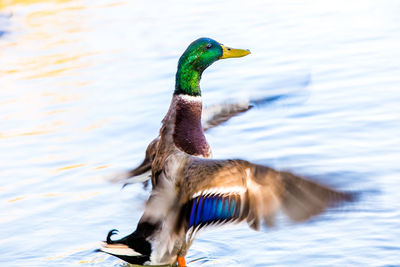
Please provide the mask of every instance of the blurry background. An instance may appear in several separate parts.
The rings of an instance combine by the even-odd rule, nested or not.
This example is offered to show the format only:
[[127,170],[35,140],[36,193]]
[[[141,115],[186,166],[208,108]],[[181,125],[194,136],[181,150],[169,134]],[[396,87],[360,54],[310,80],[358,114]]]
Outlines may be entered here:
[[268,105],[256,108],[209,132],[207,136],[216,158],[238,157],[308,176],[341,189],[363,191],[360,201],[343,212],[328,212],[307,223],[295,225],[281,224],[276,228],[255,232],[240,224],[221,231],[202,232],[187,256],[191,266],[391,266],[400,265],[400,219],[399,182],[400,162],[400,1],[238,1],[136,1],[0,0],[0,266],[72,266],[76,265],[121,266],[123,262],[105,254],[93,252],[110,229],[117,228],[122,236],[134,230],[149,192],[136,184],[121,191],[121,185],[111,183],[106,179],[115,173],[135,166],[142,159],[147,143],[156,136],[174,88],[174,77],[178,58],[191,41],[204,36],[213,38],[227,46],[250,49],[253,53],[248,57],[217,62],[204,73],[201,85],[205,105],[282,94],[286,96]]

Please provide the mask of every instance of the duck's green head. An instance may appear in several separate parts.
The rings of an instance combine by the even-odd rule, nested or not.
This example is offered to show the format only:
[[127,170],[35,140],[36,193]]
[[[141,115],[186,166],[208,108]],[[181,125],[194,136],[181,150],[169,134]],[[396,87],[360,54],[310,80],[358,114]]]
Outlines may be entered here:
[[208,38],[200,38],[191,43],[179,60],[178,69],[176,76],[176,86],[174,94],[184,94],[194,96],[201,96],[201,91],[199,85],[202,73],[206,68],[216,61],[220,59],[236,57],[242,57],[250,54],[250,50],[236,49],[226,47],[212,39]]

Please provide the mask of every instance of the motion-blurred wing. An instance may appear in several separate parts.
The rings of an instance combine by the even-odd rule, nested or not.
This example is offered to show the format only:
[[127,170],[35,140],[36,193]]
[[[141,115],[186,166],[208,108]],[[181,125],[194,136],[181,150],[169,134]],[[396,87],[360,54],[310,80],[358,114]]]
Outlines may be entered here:
[[283,94],[273,95],[258,98],[254,98],[249,100],[235,103],[226,103],[209,106],[203,109],[202,120],[203,130],[206,131],[210,129],[220,125],[233,117],[241,114],[247,111],[256,106],[260,107],[261,106],[270,104],[288,96],[289,95]]
[[124,183],[123,187],[124,187],[129,184],[137,183],[142,182],[146,182],[151,178],[150,174],[152,163],[156,153],[159,140],[159,135],[158,137],[151,141],[146,150],[145,154],[145,158],[141,164],[131,171],[125,172],[115,177],[114,177],[113,181],[116,182],[123,181]]
[[297,222],[304,221],[322,212],[327,208],[352,199],[352,194],[337,191],[328,187],[295,175],[289,172],[279,172],[267,167],[240,160],[225,160],[194,159],[186,168],[184,177],[188,177],[183,185],[186,202],[183,206],[180,217],[186,219],[178,223],[177,231],[182,228],[187,230],[191,228],[198,229],[211,224],[235,222],[246,220],[251,228],[258,230],[262,219],[269,226],[273,226],[275,215],[279,210],[283,211],[291,220]]
[[206,107],[203,111],[202,117],[202,121],[203,131],[206,131],[219,125],[227,121],[231,118],[247,111],[253,107],[248,101],[240,103],[227,103],[216,105]]

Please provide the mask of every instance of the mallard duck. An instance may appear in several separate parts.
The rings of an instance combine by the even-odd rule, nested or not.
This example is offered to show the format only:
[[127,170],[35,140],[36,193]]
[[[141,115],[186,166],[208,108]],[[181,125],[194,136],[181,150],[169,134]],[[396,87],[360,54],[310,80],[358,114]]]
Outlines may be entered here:
[[[222,124],[233,117],[243,113],[258,105],[274,101],[283,96],[279,95],[279,96],[268,97],[233,103],[223,103],[205,107],[202,112],[202,125],[203,133]],[[152,164],[160,138],[159,135],[150,142],[145,151],[145,158],[138,166],[131,170],[114,176],[111,180],[114,182],[122,182],[124,187],[127,185],[141,182],[145,182],[146,187],[151,174],[150,173]],[[190,154],[190,151],[186,152]]]
[[[202,104],[200,108],[203,115],[206,114],[206,118],[203,117],[201,121],[201,125],[203,132],[205,132],[224,123],[233,117],[248,111],[256,105],[257,105],[273,101],[282,96],[276,96],[272,97],[266,97],[233,103],[224,103],[206,107],[206,109],[202,111]],[[155,156],[158,145],[161,136],[159,135],[152,140],[146,148],[144,161],[135,168],[127,172],[121,173],[111,179],[115,182],[123,181],[124,185],[125,186],[132,183],[145,182],[151,177],[148,174],[151,169],[152,163]],[[176,87],[181,86],[181,88],[186,88],[186,81],[180,77],[186,72],[188,60],[183,55],[179,62],[178,71],[176,78]],[[227,47],[226,50],[231,52],[228,56],[226,51],[226,57],[224,58],[241,57],[251,53],[247,50],[236,49],[232,53],[232,49]],[[199,84],[202,72],[208,66],[204,66],[204,69],[199,74],[199,78],[192,86],[199,88]],[[184,148],[184,151],[189,154],[195,153],[194,150]],[[208,155],[201,155],[204,157],[211,157],[211,151],[210,149]],[[200,88],[198,92],[197,97],[201,95]],[[187,50],[185,55],[188,55]],[[197,41],[200,42],[201,38]]]
[[205,139],[201,123],[202,100],[199,83],[203,71],[214,62],[220,59],[245,56],[251,53],[247,50],[229,48],[209,38],[200,38],[189,45],[179,60],[175,89],[169,109],[162,122],[159,139],[153,143],[155,153],[151,164],[153,189],[146,203],[144,213],[138,223],[136,230],[131,234],[119,240],[110,239],[117,230],[112,230],[108,233],[106,241],[101,244],[100,250],[120,258],[130,263],[150,265],[157,264],[166,264],[186,266],[185,256],[197,233],[208,226],[246,221],[251,228],[258,230],[262,221],[268,226],[273,226],[276,212],[281,211],[295,222],[304,221],[333,205],[352,200],[352,194],[338,191],[288,172],[281,172],[265,166],[238,159],[222,160],[210,159],[210,147]]

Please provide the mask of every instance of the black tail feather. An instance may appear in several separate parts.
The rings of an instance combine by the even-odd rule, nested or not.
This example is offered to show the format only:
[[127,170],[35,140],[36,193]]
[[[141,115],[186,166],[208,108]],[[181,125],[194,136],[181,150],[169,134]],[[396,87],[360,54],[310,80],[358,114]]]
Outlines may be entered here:
[[107,235],[107,239],[106,240],[107,244],[112,244],[119,243],[119,239],[118,241],[115,241],[111,240],[111,236],[119,232],[117,231],[119,230],[113,229],[112,230],[111,229]]

